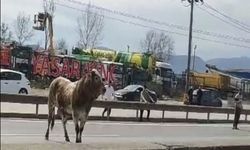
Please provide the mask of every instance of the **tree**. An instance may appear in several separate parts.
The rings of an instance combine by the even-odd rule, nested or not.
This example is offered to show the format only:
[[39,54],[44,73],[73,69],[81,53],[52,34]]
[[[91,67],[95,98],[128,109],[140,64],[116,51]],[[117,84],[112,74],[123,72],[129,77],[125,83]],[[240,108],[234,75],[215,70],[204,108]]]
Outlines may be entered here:
[[104,16],[98,14],[98,12],[93,10],[91,4],[88,4],[86,10],[86,12],[81,14],[77,19],[77,32],[79,36],[78,47],[83,48],[81,49],[86,49],[90,48],[91,49],[95,47],[100,41],[101,39],[101,35],[104,25]]
[[15,34],[17,39],[20,45],[22,45],[33,36],[33,30],[32,28],[30,16],[26,16],[23,12],[20,12],[17,17],[15,21],[14,20],[14,24]]
[[158,32],[151,30],[147,32],[146,37],[145,39],[141,41],[141,48],[145,51],[149,53],[153,53],[156,56],[157,60],[162,61],[169,61],[174,49],[174,42],[172,38],[164,33],[165,32]]
[[1,23],[1,35],[0,40],[2,44],[2,42],[11,41],[12,37],[12,33],[9,28],[8,24],[4,23]]
[[59,53],[66,54],[67,49],[67,45],[66,41],[62,38],[58,40],[57,45],[57,49],[61,52]]

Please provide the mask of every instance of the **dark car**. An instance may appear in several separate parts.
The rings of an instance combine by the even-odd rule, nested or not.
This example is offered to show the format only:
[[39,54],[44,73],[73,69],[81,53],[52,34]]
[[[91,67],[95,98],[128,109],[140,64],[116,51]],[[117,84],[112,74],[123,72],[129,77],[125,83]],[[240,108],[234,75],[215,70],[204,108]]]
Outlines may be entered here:
[[[220,95],[218,91],[211,89],[202,89],[202,93],[201,104],[203,106],[209,106],[218,107],[222,107],[222,100],[220,99]],[[197,104],[197,93],[198,89],[197,89],[193,91],[193,104]]]
[[140,95],[141,91],[145,88],[143,86],[139,85],[129,85],[124,88],[119,90],[118,90],[114,92],[114,96],[116,100],[125,101],[140,101]]

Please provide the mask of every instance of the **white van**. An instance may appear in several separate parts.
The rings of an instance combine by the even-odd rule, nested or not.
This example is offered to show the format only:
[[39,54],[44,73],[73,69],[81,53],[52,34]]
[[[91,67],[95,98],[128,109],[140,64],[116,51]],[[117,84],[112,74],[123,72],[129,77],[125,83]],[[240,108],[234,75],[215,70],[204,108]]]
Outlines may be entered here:
[[30,82],[25,76],[25,74],[21,73],[22,72],[6,69],[2,69],[1,67],[0,71],[1,85],[1,93],[14,94],[29,94],[31,91]]

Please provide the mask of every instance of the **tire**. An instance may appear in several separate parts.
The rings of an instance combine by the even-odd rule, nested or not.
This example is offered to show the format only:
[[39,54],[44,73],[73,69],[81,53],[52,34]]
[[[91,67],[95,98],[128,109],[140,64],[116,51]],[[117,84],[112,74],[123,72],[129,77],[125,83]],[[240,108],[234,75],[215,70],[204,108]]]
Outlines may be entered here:
[[27,90],[23,88],[21,90],[20,88],[19,94],[28,94]]

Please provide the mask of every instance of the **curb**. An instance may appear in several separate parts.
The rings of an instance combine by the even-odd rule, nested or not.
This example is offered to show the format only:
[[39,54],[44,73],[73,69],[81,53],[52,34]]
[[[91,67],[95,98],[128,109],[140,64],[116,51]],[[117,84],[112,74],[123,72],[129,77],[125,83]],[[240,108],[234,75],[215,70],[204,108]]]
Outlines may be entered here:
[[167,148],[166,150],[250,150],[250,145],[235,145],[237,146],[233,145],[235,146],[215,146],[201,147],[203,146],[199,147],[170,147],[169,149]]
[[[145,118],[144,117],[142,122],[153,122],[157,123],[168,122],[193,123],[233,123],[233,120],[216,120],[198,119],[194,119],[176,118],[150,118],[149,120]],[[7,118],[26,118],[43,119],[47,119],[48,116],[45,114],[41,114],[35,115],[37,114],[23,113],[2,113],[1,112],[0,117]],[[93,120],[112,121],[128,121],[139,122],[139,118],[133,117],[110,117],[108,120],[107,117],[95,116],[90,116],[89,115],[88,120]],[[246,122],[246,121],[241,120],[240,123],[250,123],[250,120]],[[56,115],[56,119],[60,119],[60,117]]]

